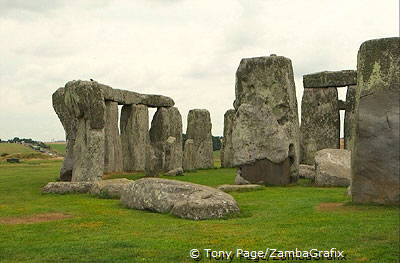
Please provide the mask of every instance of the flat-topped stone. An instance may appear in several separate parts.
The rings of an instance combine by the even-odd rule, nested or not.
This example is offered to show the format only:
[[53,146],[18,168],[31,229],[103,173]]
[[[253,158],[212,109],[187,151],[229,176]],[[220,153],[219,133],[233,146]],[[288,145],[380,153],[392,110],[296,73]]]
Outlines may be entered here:
[[187,182],[156,178],[142,178],[129,184],[121,197],[121,202],[128,207],[141,210],[148,210],[160,213],[170,213],[176,216],[187,219],[198,220],[206,219],[221,218],[240,211],[238,206],[234,198],[228,194],[214,188]]
[[218,189],[224,192],[232,192],[236,191],[241,192],[266,189],[265,188],[265,187],[261,185],[254,184],[238,185],[233,185],[225,184],[217,187],[217,189]]
[[118,104],[122,105],[137,104],[141,104],[145,105],[149,107],[171,107],[175,104],[172,98],[167,97],[162,95],[144,94],[126,90],[114,89],[110,86],[99,83],[95,81],[89,81],[75,80],[67,83],[66,86],[75,85],[93,87],[95,86],[96,88],[101,89],[104,100],[108,100],[118,102]]
[[353,70],[343,70],[341,71],[326,71],[309,74],[303,76],[303,84],[304,88],[313,88],[334,87],[342,87],[352,85],[357,85],[357,71]]

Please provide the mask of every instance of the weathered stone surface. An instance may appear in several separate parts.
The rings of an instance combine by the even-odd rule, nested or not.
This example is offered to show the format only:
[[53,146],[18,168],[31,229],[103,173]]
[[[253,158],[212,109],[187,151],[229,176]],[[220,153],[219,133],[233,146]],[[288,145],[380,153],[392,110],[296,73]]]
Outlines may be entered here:
[[314,160],[316,152],[322,149],[331,148],[335,149],[340,147],[340,116],[338,102],[338,95],[336,87],[327,89],[323,88],[305,88],[304,91],[302,101],[301,132],[302,138],[301,142],[302,150],[302,163],[311,165],[314,164]]
[[49,182],[47,185],[42,188],[42,192],[45,193],[65,194],[70,193],[88,193],[93,184],[93,182]]
[[236,171],[235,184],[238,185],[244,185],[251,184],[250,182],[245,179],[241,176],[241,170],[239,167]]
[[351,182],[351,152],[347,150],[333,149],[324,149],[317,152],[315,158],[315,185],[320,186],[349,186]]
[[233,109],[229,109],[224,115],[224,127],[223,138],[222,147],[220,153],[221,163],[221,167],[233,167],[233,153],[232,136],[232,132],[235,115],[235,110]]
[[129,208],[144,210],[148,210],[161,213],[170,213],[181,218],[197,220],[207,219],[220,218],[239,212],[239,208],[236,202],[232,196],[214,188],[196,184],[171,180],[155,178],[144,178],[135,181],[129,184],[123,193],[120,201]]
[[89,192],[94,195],[101,197],[108,198],[120,198],[122,193],[125,189],[127,185],[134,181],[125,178],[121,178],[119,179],[115,179],[103,180],[95,182],[92,185]]
[[209,111],[205,109],[193,109],[189,111],[187,122],[187,138],[193,140],[194,164],[194,169],[205,168],[213,168],[213,155],[212,138],[211,131],[212,125]]
[[234,191],[241,192],[252,191],[257,190],[261,190],[265,188],[264,186],[255,184],[237,185],[233,185],[225,184],[217,187],[217,189],[222,191],[225,192],[236,192]]
[[194,145],[194,141],[191,139],[187,139],[185,142],[184,146],[183,163],[183,167],[184,171],[190,171],[195,169],[195,158]]
[[317,88],[342,87],[352,85],[357,85],[357,71],[353,70],[343,70],[341,71],[327,71],[309,74],[303,76],[303,84],[304,88]]
[[124,171],[144,171],[145,167],[147,151],[149,143],[149,118],[148,107],[144,105],[125,105],[122,107],[120,125],[123,159],[123,165]]
[[[300,149],[298,116],[296,94],[292,67],[290,59],[280,56],[264,57],[242,59],[236,74],[236,98],[234,104],[236,114],[232,134],[232,142],[234,155],[233,166],[240,166],[240,177],[252,183],[272,184],[293,182],[297,180]],[[268,171],[275,171],[276,165],[280,166],[278,174],[268,174]],[[249,172],[249,178],[245,172]]]
[[353,85],[352,86],[348,86],[346,96],[346,107],[345,111],[344,128],[344,133],[345,149],[351,150],[354,142],[352,131],[353,130],[353,126],[355,119],[355,99],[357,86]]
[[117,89],[112,89],[111,87],[101,84],[101,86],[105,99],[117,102],[122,105],[139,104],[145,105],[149,107],[170,107],[174,106],[174,102],[171,98],[164,96],[160,95],[142,94],[130,91]]
[[118,123],[118,103],[111,101],[106,101],[105,120],[106,118],[105,127],[105,139],[104,168],[104,172],[106,173],[123,171],[123,165],[122,150],[121,139],[119,134]]
[[399,126],[400,115],[399,111],[400,91],[400,37],[370,40],[365,42],[359,48],[357,66],[358,71],[356,102],[356,121],[353,129],[354,143],[354,148],[352,152],[352,185],[351,190],[353,203],[400,204],[399,145]]
[[68,110],[64,100],[65,96],[65,88],[60,88],[55,92],[53,93],[52,98],[53,107],[61,122],[64,128],[66,137],[66,151],[60,173],[60,181],[71,181],[74,163],[73,162],[73,147],[74,147],[77,130],[77,122],[78,122],[77,118],[70,114]]
[[75,182],[82,181],[93,181],[100,180],[103,174],[104,164],[105,132],[104,133],[105,121],[105,114],[106,108],[102,90],[100,86],[97,82],[85,81],[70,81],[65,85],[64,94],[64,101],[69,113],[72,117],[77,119],[76,134],[75,142],[73,146],[73,168],[71,181]]
[[306,179],[310,179],[314,180],[315,178],[315,166],[309,165],[300,164],[299,167],[299,177],[302,178]]
[[166,173],[165,175],[170,176],[176,176],[183,175],[183,171],[184,172],[182,168],[178,168],[171,170]]
[[[146,171],[151,171],[152,176],[156,176],[155,171],[162,172],[167,172],[182,167],[182,119],[178,109],[174,107],[168,108],[159,108],[155,114],[152,121],[151,128],[149,132],[150,136],[150,148],[152,148],[149,160],[146,160]],[[153,165],[157,165],[157,167],[152,167]],[[153,158],[159,159],[157,161]]]

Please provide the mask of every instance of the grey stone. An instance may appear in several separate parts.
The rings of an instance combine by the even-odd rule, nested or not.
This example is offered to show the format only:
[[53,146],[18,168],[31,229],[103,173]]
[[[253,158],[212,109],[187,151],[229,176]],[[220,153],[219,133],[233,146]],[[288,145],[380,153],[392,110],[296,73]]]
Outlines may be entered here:
[[205,168],[211,168],[214,166],[213,161],[213,155],[212,138],[211,131],[212,125],[209,111],[205,109],[193,109],[189,111],[187,122],[187,139],[193,139],[194,165],[194,169]]
[[348,86],[346,96],[346,107],[345,111],[344,128],[344,135],[345,149],[351,150],[353,146],[354,142],[352,131],[353,130],[353,126],[355,119],[355,99],[357,86],[353,85],[352,86]]
[[221,163],[221,167],[233,167],[233,154],[232,135],[232,131],[234,122],[235,114],[235,110],[233,109],[229,109],[224,115],[224,128],[222,146],[220,153]]
[[187,139],[185,142],[184,146],[183,163],[183,167],[184,171],[190,171],[195,169],[195,158],[194,145],[194,141],[191,139]]
[[357,71],[353,70],[343,70],[341,71],[327,71],[309,74],[303,76],[303,84],[304,88],[317,88],[342,87],[352,85],[357,85]]
[[358,53],[357,68],[358,75],[357,84],[355,124],[353,128],[354,144],[352,154],[352,186],[351,190],[353,203],[400,204],[400,183],[399,150],[400,146],[399,137],[399,126],[400,115],[399,111],[400,91],[400,37],[393,37],[366,41],[361,45]]
[[93,182],[49,182],[47,185],[42,188],[42,192],[45,193],[65,194],[70,193],[88,193],[93,184]]
[[76,133],[75,142],[73,146],[73,168],[71,181],[75,182],[82,181],[92,181],[101,180],[104,168],[105,132],[105,116],[106,108],[102,90],[100,86],[97,82],[83,81],[70,81],[65,85],[64,94],[64,102],[69,113],[72,117],[77,119]]
[[77,127],[78,119],[70,114],[65,103],[65,88],[60,88],[55,91],[52,96],[52,101],[53,107],[61,122],[64,128],[66,137],[66,151],[60,173],[60,181],[71,181],[74,163],[73,162],[73,149],[75,142],[77,131]]
[[315,157],[315,185],[320,186],[349,186],[351,182],[351,152],[347,150],[333,149],[325,149],[318,151]]
[[103,180],[95,182],[92,185],[89,192],[94,195],[105,198],[115,198],[119,199],[120,198],[122,193],[125,189],[127,185],[134,181],[125,178],[121,178],[119,179],[115,179]]
[[[182,121],[181,116],[177,108],[173,107],[168,108],[158,108],[153,118],[149,133],[150,135],[150,147],[152,148],[152,152],[150,160],[146,160],[147,171],[150,171],[166,172],[182,167]],[[152,157],[159,160],[150,161]],[[152,177],[157,175],[153,172],[152,172]],[[153,165],[157,165],[157,167],[150,167]]]
[[171,170],[166,173],[165,175],[170,176],[176,176],[183,175],[183,171],[184,172],[182,168],[178,168]]
[[331,148],[335,149],[340,147],[340,117],[338,101],[338,94],[336,88],[305,88],[304,91],[302,101],[301,132],[302,138],[301,142],[302,150],[302,163],[306,164],[313,165],[316,152],[322,149]]
[[124,171],[130,172],[133,171],[144,171],[145,169],[147,151],[149,143],[149,118],[148,107],[144,105],[125,105],[122,107],[121,114],[120,127],[121,135],[123,158],[123,165]]
[[251,184],[250,182],[245,179],[241,176],[241,170],[239,167],[236,172],[235,183],[237,185],[244,185]]
[[105,101],[106,106],[105,115],[106,120],[105,125],[105,136],[104,169],[104,173],[118,172],[123,171],[123,163],[122,150],[121,139],[119,134],[118,123],[118,106],[117,102],[109,101]]
[[240,211],[236,202],[232,196],[214,188],[196,184],[185,182],[156,178],[144,178],[135,181],[129,184],[121,197],[121,201],[126,207],[142,210],[148,210],[161,213],[170,213],[178,217],[195,220],[222,218]]
[[[232,134],[232,142],[234,155],[233,166],[240,166],[242,178],[252,183],[275,184],[284,184],[297,181],[300,152],[300,141],[296,94],[292,66],[290,59],[280,56],[242,59],[236,73],[236,98],[234,104],[236,114]],[[268,174],[273,171],[280,171],[276,174]]]
[[315,166],[309,165],[300,164],[299,167],[299,177],[302,178],[306,179],[310,179],[314,180],[315,178]]
[[170,98],[165,96],[159,95],[146,94],[142,94],[126,90],[114,89],[108,86],[100,84],[100,86],[103,92],[105,99],[117,102],[122,105],[139,104],[145,105],[149,107],[170,107],[174,106],[174,101]]
[[255,184],[237,185],[238,184],[234,185],[225,184],[217,187],[217,189],[222,191],[225,192],[236,192],[234,191],[241,192],[252,191],[257,190],[261,190],[265,188],[264,186],[259,185]]

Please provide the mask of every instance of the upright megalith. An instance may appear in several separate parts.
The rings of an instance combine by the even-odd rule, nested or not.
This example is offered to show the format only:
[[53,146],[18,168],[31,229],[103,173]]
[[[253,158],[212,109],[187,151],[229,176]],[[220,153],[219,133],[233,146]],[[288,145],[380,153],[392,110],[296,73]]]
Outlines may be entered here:
[[183,169],[184,171],[188,171],[195,170],[195,157],[196,159],[194,148],[194,143],[193,139],[187,139],[184,144],[183,163]]
[[357,60],[357,68],[358,76],[357,81],[356,108],[355,124],[353,128],[354,143],[352,154],[352,184],[351,191],[353,203],[400,204],[399,145],[399,126],[400,115],[399,111],[400,91],[400,37],[393,37],[366,41],[360,47]]
[[229,109],[224,115],[224,128],[222,146],[220,154],[221,158],[221,166],[224,167],[233,167],[233,153],[232,136],[232,132],[235,115],[236,114],[234,109]]
[[153,117],[149,133],[150,137],[150,148],[146,162],[146,174],[150,176],[155,176],[160,172],[166,172],[180,168],[182,168],[182,118],[177,108],[173,107],[159,107]]
[[344,123],[344,135],[345,149],[350,150],[352,149],[352,146],[354,142],[352,131],[355,120],[355,106],[356,92],[357,86],[355,85],[351,85],[347,87],[346,100],[345,116]]
[[77,127],[78,119],[69,113],[68,109],[65,103],[65,88],[60,88],[55,91],[52,96],[53,107],[59,118],[64,128],[66,137],[66,153],[64,157],[64,161],[61,168],[60,175],[60,181],[71,181],[72,177],[73,167],[74,163],[73,158],[73,150],[75,142],[77,131]]
[[122,107],[121,114],[120,126],[123,158],[123,169],[128,172],[133,171],[144,171],[145,169],[146,158],[149,142],[149,124],[148,107],[145,105],[125,105]]
[[71,181],[92,181],[101,180],[103,174],[104,164],[105,134],[105,115],[106,107],[101,85],[96,82],[84,81],[70,81],[65,86],[65,104],[71,116],[77,119],[77,132],[73,149],[73,168]]
[[238,167],[238,177],[235,181],[260,184],[283,185],[297,181],[300,149],[298,116],[295,86],[291,60],[282,56],[270,55],[272,56],[242,59],[236,73],[236,98],[234,104],[236,115],[232,131],[233,159],[233,165]]
[[[189,111],[187,121],[187,139],[193,139],[194,169],[207,168],[213,168],[213,153],[212,138],[211,129],[212,127],[210,114],[208,110],[204,109],[193,109]],[[187,154],[188,156],[191,154]]]
[[337,88],[304,88],[303,98],[302,96],[301,135],[302,163],[311,165],[314,164],[315,155],[318,150],[329,148],[334,149],[339,148],[340,138],[340,117],[338,99],[338,93]]
[[[354,88],[357,83],[357,71],[353,70],[344,70],[340,71],[326,71],[309,74],[303,76],[303,81],[304,91],[302,101],[301,141],[302,157],[302,163],[313,165],[316,152],[322,149],[331,148],[335,149],[340,147],[340,110],[346,110],[346,116],[345,131],[349,141],[345,144],[351,144],[351,134],[348,130],[352,123],[352,116],[354,109]],[[346,102],[338,100],[338,93],[337,88],[348,86]]]
[[111,101],[106,101],[105,104],[106,107],[105,112],[105,141],[104,164],[104,172],[106,173],[123,171],[123,164],[122,149],[121,140],[118,127],[118,103]]

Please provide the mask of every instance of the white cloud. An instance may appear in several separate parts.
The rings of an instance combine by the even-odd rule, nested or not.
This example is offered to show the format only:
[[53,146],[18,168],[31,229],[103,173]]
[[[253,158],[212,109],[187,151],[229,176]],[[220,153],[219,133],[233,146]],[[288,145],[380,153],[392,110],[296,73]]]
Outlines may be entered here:
[[292,60],[295,76],[299,106],[302,92],[302,75],[323,70],[355,69],[358,48],[362,42],[368,39],[398,35],[398,1],[359,0],[351,1],[292,0],[244,1],[237,0],[205,1],[176,0],[130,1],[126,0],[116,1],[107,0],[99,1],[14,1],[0,0],[0,54],[2,61],[0,68],[0,139],[17,136],[44,140],[64,138],[64,132],[51,106],[51,93],[71,79],[94,79],[117,88],[171,96],[182,114],[185,128],[187,112],[193,108],[206,108],[210,110],[213,123],[213,134],[221,136],[223,128],[223,113],[233,105],[235,73],[241,58],[268,55],[272,53],[288,57]]

